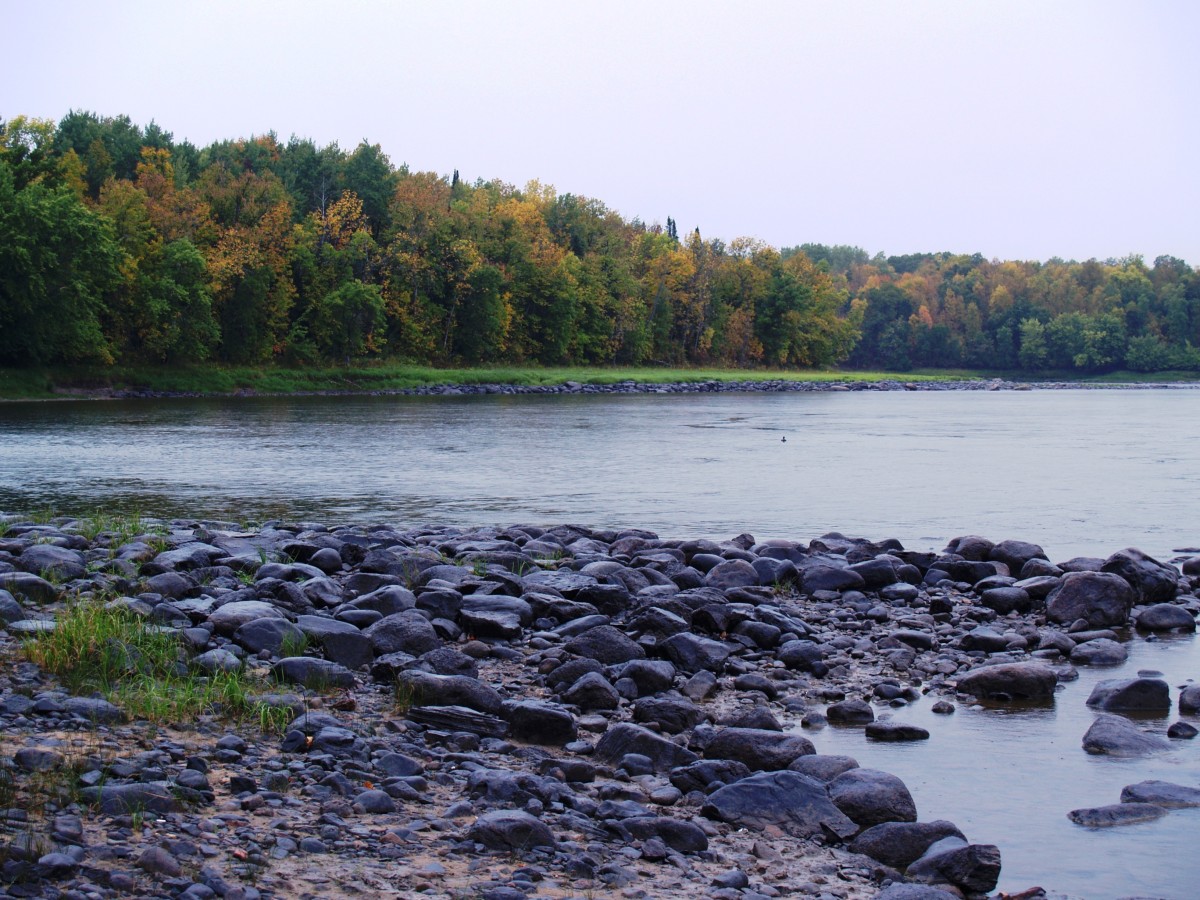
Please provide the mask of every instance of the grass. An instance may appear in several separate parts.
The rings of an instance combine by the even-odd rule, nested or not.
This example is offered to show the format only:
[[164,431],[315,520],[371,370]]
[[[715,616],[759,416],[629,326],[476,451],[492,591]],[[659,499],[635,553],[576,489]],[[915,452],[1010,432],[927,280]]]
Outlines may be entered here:
[[180,722],[205,714],[214,714],[239,719],[270,719],[253,697],[264,685],[243,671],[202,674],[189,669],[175,635],[145,623],[140,617],[121,609],[109,608],[100,600],[75,600],[57,615],[55,629],[24,642],[23,649],[27,658],[58,677],[72,693],[84,695],[98,692],[133,716],[154,722]]
[[1200,375],[1194,372],[1131,373],[1125,372],[1085,377],[1076,372],[1029,373],[1008,371],[923,369],[907,372],[640,367],[497,365],[445,368],[388,361],[374,361],[339,367],[237,366],[82,366],[32,370],[0,369],[0,399],[43,399],[118,390],[145,390],[170,393],[219,395],[250,392],[267,395],[338,391],[361,393],[378,390],[399,390],[444,384],[508,384],[534,386],[560,385],[567,381],[601,385],[629,381],[660,383],[787,380],[811,382],[851,382],[893,380],[909,382],[971,380],[999,377],[1015,380],[1063,380],[1103,383],[1141,383],[1179,380],[1196,381]]
[[114,550],[141,537],[158,552],[167,547],[164,537],[166,530],[162,524],[145,520],[138,511],[127,515],[113,514],[97,509],[93,514],[75,519],[72,529],[88,540],[95,541],[102,536],[107,536],[110,549]]

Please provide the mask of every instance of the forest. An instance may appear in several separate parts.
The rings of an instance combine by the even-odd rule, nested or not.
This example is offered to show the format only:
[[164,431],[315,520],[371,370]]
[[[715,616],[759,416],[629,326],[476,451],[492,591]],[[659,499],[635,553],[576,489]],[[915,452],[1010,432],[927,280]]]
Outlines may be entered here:
[[1200,371],[1200,274],[1174,256],[1075,261],[1000,261],[946,252],[893,256],[813,243],[778,249],[750,238],[719,239],[622,216],[596,200],[532,182],[524,186],[411,171],[365,140],[351,151],[293,136],[284,143],[273,133],[197,147],[151,124],[73,110],[59,121],[18,116],[0,123],[0,366],[131,363],[332,364],[378,358],[437,364],[636,365],[754,367],[968,368],[1025,372]]

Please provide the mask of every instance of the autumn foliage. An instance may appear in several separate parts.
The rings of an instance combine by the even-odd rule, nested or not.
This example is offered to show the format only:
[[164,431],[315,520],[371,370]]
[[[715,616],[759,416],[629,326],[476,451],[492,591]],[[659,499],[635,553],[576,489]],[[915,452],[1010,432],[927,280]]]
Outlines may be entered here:
[[395,168],[379,146],[364,142],[350,151],[293,137],[283,144],[272,134],[196,148],[155,126],[72,111],[58,123],[18,116],[0,126],[0,364],[139,362],[323,363],[375,356],[436,363],[642,364],[807,367],[844,363],[889,368],[960,366],[1013,369],[1200,368],[1200,279],[1184,262],[1163,256],[1150,268],[1137,258],[1099,262],[1000,262],[946,253],[874,258],[856,248],[810,244],[781,251],[748,238],[722,241],[624,218],[601,203],[533,182],[524,187]]

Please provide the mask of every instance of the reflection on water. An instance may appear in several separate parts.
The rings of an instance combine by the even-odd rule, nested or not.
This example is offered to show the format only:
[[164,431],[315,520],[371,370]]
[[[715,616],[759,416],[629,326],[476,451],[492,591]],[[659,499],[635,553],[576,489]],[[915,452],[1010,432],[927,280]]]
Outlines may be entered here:
[[909,547],[940,549],[949,537],[968,532],[1038,541],[1054,559],[1107,553],[1131,544],[1160,557],[1200,541],[1200,468],[1192,463],[1200,436],[1200,390],[966,392],[409,398],[298,398],[0,404],[0,509],[121,510],[152,514],[264,520],[271,518],[476,524],[559,521],[648,528],[669,536],[725,538],[749,530],[757,536],[809,539],[831,530],[877,538],[898,537]]
[[[1172,687],[1172,701],[1177,700],[1179,686],[1200,676],[1200,643],[1192,636],[1152,641],[1133,638],[1129,660],[1121,667],[1079,667],[1080,679],[1063,685],[1051,706],[1016,708],[959,707],[953,715],[932,714],[933,695],[897,711],[876,706],[878,716],[890,711],[896,720],[917,724],[931,731],[930,740],[908,744],[888,744],[866,740],[861,728],[827,728],[809,735],[820,753],[852,755],[861,765],[893,772],[910,787],[921,820],[946,819],[955,822],[971,841],[998,844],[1003,857],[1000,891],[1017,892],[1036,885],[1092,900],[1137,896],[1190,900],[1195,897],[1200,868],[1195,856],[1195,840],[1200,831],[1200,809],[1174,810],[1158,821],[1107,829],[1085,829],[1067,820],[1069,810],[1118,803],[1122,787],[1151,778],[1200,787],[1200,747],[1195,740],[1172,741],[1172,752],[1148,759],[1122,759],[1086,754],[1080,742],[1097,714],[1085,705],[1093,687],[1100,679],[1133,677],[1141,669],[1158,670]],[[1148,717],[1141,725],[1162,734],[1176,716]],[[1190,716],[1191,723],[1200,726],[1200,717]]]

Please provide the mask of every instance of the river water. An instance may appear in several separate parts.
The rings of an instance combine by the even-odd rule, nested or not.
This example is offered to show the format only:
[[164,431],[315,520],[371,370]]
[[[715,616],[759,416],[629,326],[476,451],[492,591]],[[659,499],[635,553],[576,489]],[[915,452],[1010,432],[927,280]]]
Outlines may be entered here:
[[[728,538],[737,534],[809,540],[831,530],[876,539],[895,537],[912,549],[940,549],[956,534],[1039,542],[1053,560],[1106,554],[1131,545],[1164,560],[1200,543],[1200,389],[1092,391],[493,396],[446,398],[342,397],[111,401],[0,404],[0,511],[119,512],[260,522],[267,519],[482,524],[569,522],[650,529],[666,537]],[[1098,900],[1136,895],[1182,900],[1200,895],[1200,863],[1194,853],[1200,810],[1174,811],[1160,821],[1104,831],[1074,827],[1065,816],[1073,808],[1115,803],[1123,786],[1149,777],[1200,786],[1200,741],[1175,742],[1177,749],[1159,759],[1122,760],[1088,757],[1079,744],[1093,716],[1084,703],[1094,681],[1147,668],[1163,671],[1173,688],[1200,675],[1200,645],[1192,638],[1150,642],[1134,637],[1130,662],[1118,669],[1086,670],[1046,708],[1016,711],[962,708],[950,717],[930,714],[927,698],[895,713],[930,729],[932,740],[911,745],[872,744],[857,730],[826,729],[811,736],[821,752],[846,753],[906,780],[923,819],[951,818],[974,840],[999,844],[1005,861],[1000,889],[1014,892],[1038,883],[1061,894]]]

